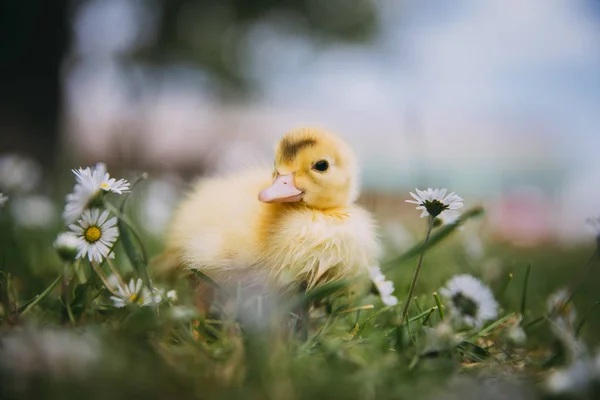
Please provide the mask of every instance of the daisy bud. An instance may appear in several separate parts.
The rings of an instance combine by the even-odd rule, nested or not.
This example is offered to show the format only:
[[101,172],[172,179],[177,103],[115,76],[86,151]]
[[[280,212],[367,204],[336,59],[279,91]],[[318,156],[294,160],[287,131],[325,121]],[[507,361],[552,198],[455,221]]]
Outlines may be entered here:
[[59,234],[54,242],[54,247],[59,255],[63,261],[70,262],[74,261],[76,257],[78,249],[79,244],[79,240],[76,235],[70,232],[64,232]]

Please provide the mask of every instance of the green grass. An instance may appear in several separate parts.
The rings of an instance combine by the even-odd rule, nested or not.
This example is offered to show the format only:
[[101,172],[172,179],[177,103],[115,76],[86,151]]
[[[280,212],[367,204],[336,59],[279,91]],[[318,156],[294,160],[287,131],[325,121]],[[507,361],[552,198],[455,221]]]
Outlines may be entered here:
[[[115,248],[115,265],[125,279],[140,277],[148,284],[178,291],[178,301],[143,307],[135,305],[120,309],[113,307],[104,283],[85,259],[65,266],[51,246],[61,228],[60,221],[43,229],[23,230],[5,211],[0,216],[0,304],[0,398],[162,398],[301,399],[330,398],[389,399],[444,398],[485,398],[487,390],[516,392],[525,398],[549,397],[542,385],[554,367],[566,367],[573,362],[565,345],[554,335],[547,317],[546,299],[552,292],[573,282],[595,251],[587,246],[565,248],[553,244],[524,250],[499,243],[486,243],[483,258],[470,257],[463,246],[464,234],[450,226],[434,228],[431,244],[425,251],[422,271],[409,312],[410,323],[400,326],[402,306],[422,247],[418,246],[384,264],[386,276],[394,281],[400,305],[386,308],[376,294],[350,300],[338,294],[343,282],[290,298],[248,298],[241,287],[233,308],[227,308],[218,318],[202,319],[193,308],[192,287],[187,279],[170,282],[158,282],[148,269],[148,259],[160,252],[161,239],[140,231],[136,224],[136,197],[125,211],[121,208],[120,239]],[[452,277],[461,272],[480,277],[491,287],[501,307],[499,317],[478,329],[451,327],[448,306],[441,313],[433,295]],[[591,350],[599,345],[600,311],[597,284],[600,274],[597,258],[573,297],[581,339]],[[300,307],[317,303],[322,306],[313,308],[304,338],[301,330],[306,320],[297,321],[295,317]],[[518,325],[520,316],[528,338],[522,344],[511,343],[509,329]],[[46,290],[64,270],[70,279],[66,287],[60,279],[54,289]],[[481,214],[474,212],[463,222],[467,230]],[[108,201],[118,205],[122,199],[115,196]],[[100,268],[109,276],[110,271],[105,262]],[[69,299],[70,317],[64,295]],[[481,382],[495,382],[487,388]],[[405,217],[418,219],[417,213]]]

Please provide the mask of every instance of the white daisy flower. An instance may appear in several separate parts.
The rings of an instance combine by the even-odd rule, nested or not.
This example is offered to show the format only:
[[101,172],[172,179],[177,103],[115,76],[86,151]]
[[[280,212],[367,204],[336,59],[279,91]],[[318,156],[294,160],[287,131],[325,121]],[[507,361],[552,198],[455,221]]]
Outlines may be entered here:
[[547,377],[545,384],[547,390],[552,393],[557,394],[584,394],[586,391],[594,382],[598,377],[598,373],[595,368],[594,361],[586,357],[575,361],[567,367],[555,371]]
[[391,295],[389,296],[382,297],[382,302],[387,306],[394,306],[398,304],[398,300],[396,296]]
[[121,279],[116,275],[112,274],[107,278],[105,283],[107,284],[109,290],[114,291],[120,286]]
[[485,252],[484,245],[479,235],[472,231],[468,231],[464,238],[464,245],[465,251],[469,257],[475,260],[480,260],[484,258]]
[[[460,216],[458,212],[452,211],[447,211],[442,213],[436,217],[436,226],[440,225],[444,225],[455,224],[458,220]],[[464,226],[461,226],[457,229],[463,230]]]
[[169,290],[166,294],[166,298],[172,302],[173,302],[177,301],[178,298],[177,293],[175,290]]
[[385,276],[378,265],[369,268],[369,275],[372,281],[376,287],[379,293],[383,303],[387,306],[393,306],[397,304],[398,300],[393,294],[395,289],[392,281],[386,280]]
[[462,274],[453,277],[440,292],[441,295],[448,299],[448,307],[452,314],[458,321],[470,326],[478,328],[482,326],[485,321],[496,318],[497,316],[498,305],[491,290],[478,279],[470,275]]
[[555,336],[561,341],[566,350],[567,359],[576,360],[588,354],[587,345],[579,339],[576,334],[575,329],[577,314],[573,303],[569,300],[571,296],[571,292],[566,289],[560,289],[549,296],[547,301],[548,315],[550,323],[550,327]]
[[577,315],[575,308],[571,302],[569,301],[571,294],[567,289],[560,289],[548,297],[547,304],[548,313],[551,320],[555,322],[560,329],[570,331],[574,328]]
[[85,209],[77,224],[71,224],[69,227],[77,236],[79,240],[78,252],[76,258],[83,258],[87,255],[90,261],[100,262],[107,257],[113,258],[115,254],[111,253],[111,249],[118,236],[117,220],[116,216],[108,220],[109,212],[107,209],[101,215],[99,209]]
[[169,313],[172,318],[178,320],[190,320],[198,317],[198,313],[196,309],[192,307],[184,306],[175,306],[170,308]]
[[0,187],[9,192],[14,192],[23,193],[32,191],[39,183],[41,178],[41,170],[39,164],[31,158],[25,157],[15,154],[7,154],[0,157]]
[[146,186],[146,192],[140,207],[141,220],[140,221],[143,225],[144,229],[153,234],[158,236],[163,234],[171,218],[173,210],[179,199],[179,189],[173,180],[164,179],[152,180]]
[[463,199],[453,192],[447,195],[447,189],[432,189],[430,188],[423,191],[416,189],[417,194],[410,192],[410,194],[415,200],[406,200],[407,203],[417,204],[416,210],[422,210],[421,218],[431,215],[433,217],[438,217],[443,220],[451,221],[458,216],[458,212],[456,210],[463,207]]
[[159,291],[154,288],[152,293],[148,288],[144,287],[142,280],[138,278],[137,280],[132,279],[128,285],[122,286],[118,285],[116,295],[109,298],[113,301],[113,305],[117,308],[122,308],[131,304],[137,304],[141,306],[146,306],[160,303],[162,299]]
[[384,224],[383,226],[384,236],[387,240],[391,251],[396,252],[402,252],[411,247],[414,243],[414,239],[408,230],[400,223],[395,221],[391,221]]
[[54,247],[61,258],[66,261],[71,261],[75,259],[78,251],[79,245],[79,239],[74,233],[70,232],[64,232],[59,234],[54,242]]
[[507,333],[507,337],[510,342],[515,345],[523,345],[525,342],[526,344],[527,336],[523,328],[519,325],[515,325],[509,329]]
[[71,171],[76,175],[76,182],[73,193],[66,196],[67,203],[63,215],[66,223],[70,223],[76,220],[83,212],[83,210],[87,208],[96,201],[106,192],[121,194],[129,190],[129,184],[126,180],[122,179],[117,180],[109,175],[106,171],[106,165],[103,163],[99,163],[92,169],[89,167]]
[[19,226],[30,229],[34,229],[47,227],[55,221],[56,211],[54,203],[47,196],[35,195],[30,195],[18,198],[11,202],[10,210],[15,221]]
[[0,207],[4,205],[8,200],[8,197],[4,195],[4,194],[0,192]]

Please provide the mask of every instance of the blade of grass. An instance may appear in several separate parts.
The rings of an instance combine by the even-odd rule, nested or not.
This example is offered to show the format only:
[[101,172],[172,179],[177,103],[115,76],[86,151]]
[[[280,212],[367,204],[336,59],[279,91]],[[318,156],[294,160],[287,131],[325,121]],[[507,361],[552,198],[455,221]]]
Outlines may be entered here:
[[288,306],[283,308],[288,312],[291,312],[311,303],[324,298],[346,287],[349,282],[342,280],[340,281],[336,281],[330,282],[314,289],[312,289],[301,295],[300,295],[294,300],[288,303]]
[[[9,323],[17,322],[14,320],[18,317],[19,310],[16,309],[16,305],[11,301],[10,290],[10,275],[0,270],[0,306],[4,306],[6,318]],[[23,308],[27,306],[33,299],[26,303]],[[1,262],[0,265],[1,268]]]
[[514,316],[514,313],[511,313],[492,323],[486,327],[477,332],[474,333],[468,336],[465,340],[474,340],[476,339],[484,336],[498,327]]
[[368,305],[360,306],[347,309],[341,311],[337,314],[341,314],[350,313],[356,311],[372,309],[374,308],[374,305],[370,304]]
[[216,289],[220,289],[217,283],[205,274],[198,270],[189,268],[186,270],[190,271],[197,277],[209,285]]
[[457,347],[464,357],[465,356],[469,357],[473,361],[478,362],[482,362],[486,360],[490,355],[489,351],[473,343],[466,341],[464,341],[457,346]]
[[419,328],[417,332],[420,332],[423,326],[427,324],[431,316],[434,312],[436,310],[432,309],[431,309],[422,320],[420,326],[419,324]]
[[527,293],[529,278],[531,270],[531,264],[529,264],[527,268],[524,280],[522,295],[521,302],[520,312],[524,320],[525,316],[526,306],[527,297]]
[[409,322],[413,322],[425,317],[426,317],[432,312],[434,311],[439,307],[435,306],[428,309],[414,317],[408,319]]
[[527,267],[523,283],[522,295],[521,300],[520,311],[521,315],[524,315],[526,308],[527,296],[528,284],[531,271],[531,265],[530,263]]
[[507,277],[503,284],[501,289],[498,292],[498,298],[504,298],[504,296],[507,290],[509,285],[512,281],[514,277],[514,275],[511,271],[510,273],[508,273]]
[[393,258],[382,263],[382,269],[384,272],[389,269],[392,268],[402,262],[418,256],[424,251],[434,246],[453,232],[462,224],[469,219],[481,216],[485,210],[481,207],[475,207],[466,211],[455,221],[437,228],[426,243],[419,243],[401,255]]
[[376,317],[388,311],[392,310],[395,306],[389,306],[381,309],[371,315],[364,321],[362,325],[356,333],[354,334],[353,339],[356,339],[363,331],[368,325],[368,322],[375,318]]
[[413,296],[413,301],[417,309],[418,313],[422,313],[423,311],[423,310],[418,302],[418,298],[416,295],[414,298]]
[[434,292],[433,295],[435,302],[436,303],[438,312],[441,320],[443,321],[445,316],[444,313],[443,308],[439,294],[436,292]]
[[50,293],[51,293],[54,288],[61,282],[64,272],[60,272],[62,273],[49,285],[47,289],[45,289],[42,293],[35,297],[21,313],[21,315],[25,315]]
[[407,318],[405,320],[405,325],[407,329],[407,332],[414,346],[415,344],[416,346],[416,340],[413,335],[412,333],[411,326],[411,319],[407,314]]
[[588,275],[593,269],[596,261],[600,261],[600,247],[598,247],[590,257],[587,261],[578,275],[576,275],[570,285],[570,295],[566,302],[565,300],[565,305],[569,303],[572,299],[576,292],[578,292],[585,280]]
[[546,317],[539,317],[525,325],[524,328],[526,330],[546,320]]
[[600,301],[596,301],[581,319],[577,325],[575,329],[575,337],[579,337],[580,332],[589,317],[597,306],[600,305]]
[[309,340],[305,340],[304,344],[300,348],[301,351],[305,351],[315,346],[319,343],[329,327],[330,327],[332,323],[337,317],[331,314],[330,314],[326,321],[316,334]]

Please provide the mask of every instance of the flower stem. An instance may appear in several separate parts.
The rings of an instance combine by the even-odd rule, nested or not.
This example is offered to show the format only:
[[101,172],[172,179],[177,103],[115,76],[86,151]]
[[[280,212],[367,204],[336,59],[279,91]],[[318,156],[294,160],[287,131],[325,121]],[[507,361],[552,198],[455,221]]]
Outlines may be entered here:
[[92,266],[97,275],[101,280],[103,283],[105,287],[111,294],[115,294],[115,293],[110,284],[108,283],[106,278],[100,268],[95,262],[91,261],[90,263]]
[[77,259],[74,264],[73,268],[80,284],[82,284],[86,282],[87,281],[87,277],[85,273],[85,271],[83,271],[83,266],[80,259]]
[[404,306],[400,323],[401,327],[406,319],[408,312],[409,307],[419,275],[422,264],[427,243],[429,240],[433,226],[435,218],[430,216],[430,220],[425,240],[423,244],[423,249],[420,255],[411,284]]
[[67,312],[68,318],[72,325],[75,325],[76,322],[71,308],[71,291],[69,285],[71,278],[69,275],[69,268],[73,265],[69,263],[65,263],[63,276],[62,283],[62,295],[63,299]]
[[106,258],[106,261],[110,268],[113,275],[115,275],[119,282],[119,284],[121,287],[125,287],[126,285],[121,276],[119,272],[114,265],[112,261],[108,258]]
[[46,289],[39,295],[22,311],[21,315],[25,315],[27,313],[33,308],[50,293],[51,293],[54,288],[61,282],[64,272],[63,272],[53,281],[47,289]]

